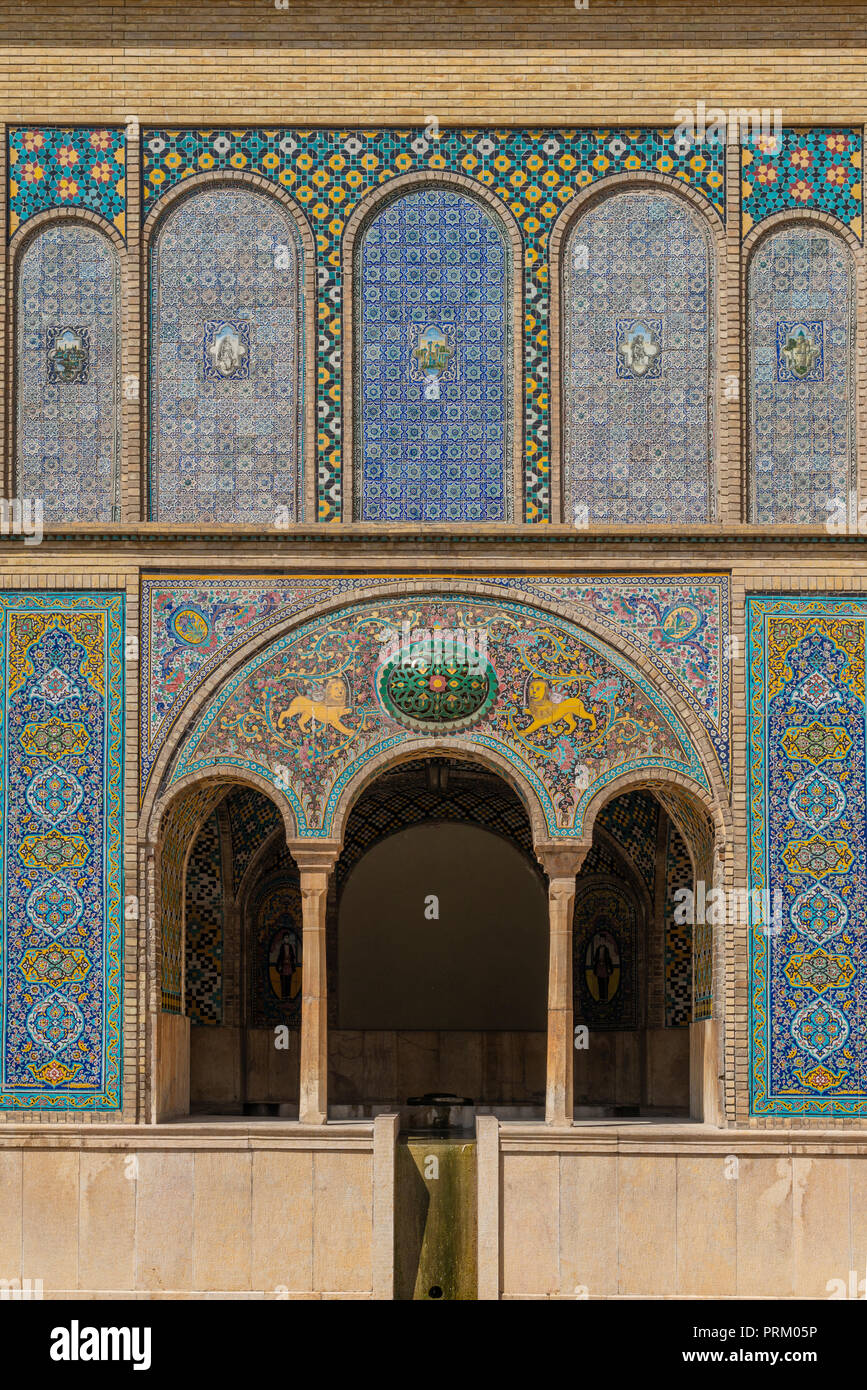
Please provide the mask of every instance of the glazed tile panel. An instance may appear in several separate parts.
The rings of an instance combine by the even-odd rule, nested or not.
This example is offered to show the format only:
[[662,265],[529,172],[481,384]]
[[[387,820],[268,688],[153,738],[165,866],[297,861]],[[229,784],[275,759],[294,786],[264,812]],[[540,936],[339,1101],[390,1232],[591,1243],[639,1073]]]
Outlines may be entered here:
[[124,235],[126,199],[126,155],[125,132],[122,128],[91,128],[20,127],[9,130],[9,235],[40,212],[55,208],[88,211],[102,217]]
[[0,594],[0,649],[4,686],[1,771],[3,803],[2,934],[0,938],[0,1107],[7,1110],[116,1110],[121,1104],[122,948],[123,597],[115,594],[18,593]]
[[863,233],[862,132],[857,128],[830,129],[783,128],[778,135],[768,135],[743,144],[741,154],[742,181],[741,192],[743,234],[775,213],[787,210],[812,210],[824,212],[838,219],[860,239]]
[[453,190],[433,188],[397,198],[375,217],[364,233],[358,264],[360,298],[357,353],[360,366],[357,400],[358,439],[355,514],[364,521],[499,521],[511,519],[511,492],[505,484],[510,463],[513,379],[511,341],[512,277],[505,231],[479,202]]
[[753,898],[751,922],[751,1096],[754,1115],[849,1117],[867,1112],[867,977],[865,955],[867,796],[865,786],[865,636],[867,600],[749,597],[749,831],[751,892],[770,893],[770,924],[761,921]]
[[96,227],[68,221],[43,228],[28,243],[21,256],[18,269],[16,367],[17,393],[15,464],[18,496],[43,499],[45,522],[109,522],[118,518],[119,396],[119,267],[115,249]]
[[275,523],[282,507],[286,520],[299,519],[303,351],[301,340],[301,257],[293,219],[274,200],[237,185],[196,192],[169,212],[153,243],[150,271],[150,509],[152,518],[170,522]]
[[722,218],[724,214],[724,147],[711,145],[699,150],[664,129],[440,129],[420,128],[375,130],[275,129],[143,130],[143,165],[146,211],[169,189],[192,175],[224,169],[246,170],[285,188],[302,207],[315,237],[319,280],[317,312],[317,480],[319,520],[348,519],[352,499],[343,496],[342,393],[342,310],[347,274],[341,247],[348,216],[364,197],[401,175],[417,172],[459,174],[501,199],[514,217],[524,244],[523,298],[524,310],[524,376],[522,396],[515,425],[525,440],[525,499],[515,499],[516,519],[550,521],[549,234],[562,208],[581,190],[614,174],[647,170],[692,186]]
[[856,485],[855,414],[855,346],[856,326],[854,264],[851,253],[841,239],[822,228],[801,226],[777,231],[761,244],[751,260],[749,274],[750,431],[750,519],[757,523],[823,524],[846,504]]
[[[143,795],[157,758],[188,701],[233,651],[277,625],[342,595],[349,601],[372,585],[369,576],[325,576],[317,578],[205,575],[144,575],[141,596],[140,782]],[[666,683],[671,681],[706,729],[726,779],[730,768],[730,703],[728,650],[730,623],[729,579],[724,575],[684,575],[528,577],[478,576],[478,583],[505,595],[522,590],[545,604],[562,605],[578,624],[587,619],[610,635],[616,647],[626,640],[645,655]],[[383,576],[384,582],[404,582],[409,575]]]
[[715,506],[712,485],[713,436],[714,290],[712,249],[698,215],[673,195],[646,191],[612,195],[578,219],[566,245],[563,297],[563,446],[566,519],[580,524],[579,508],[590,522],[691,523],[710,519]]
[[281,636],[243,666],[208,704],[174,766],[172,782],[206,767],[255,771],[287,796],[301,837],[329,837],[345,786],[366,766],[414,737],[463,735],[470,743],[503,759],[535,791],[551,837],[581,837],[586,808],[595,794],[619,776],[639,768],[659,768],[678,773],[706,792],[708,779],[689,736],[672,709],[630,662],[574,624],[523,604],[444,594],[352,604]]

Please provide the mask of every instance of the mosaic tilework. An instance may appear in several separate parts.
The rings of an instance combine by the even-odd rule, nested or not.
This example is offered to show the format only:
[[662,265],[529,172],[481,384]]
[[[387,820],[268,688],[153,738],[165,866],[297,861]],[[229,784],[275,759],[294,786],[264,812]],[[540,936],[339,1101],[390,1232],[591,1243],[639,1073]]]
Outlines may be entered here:
[[322,521],[340,518],[342,504],[341,399],[341,352],[343,280],[341,241],[346,219],[362,198],[399,175],[419,171],[459,173],[494,192],[514,213],[524,241],[525,354],[524,359],[524,420],[526,471],[525,513],[527,521],[550,521],[549,461],[548,268],[546,249],[550,228],[560,209],[582,188],[616,173],[650,170],[689,184],[724,216],[724,151],[718,146],[698,154],[688,142],[675,141],[674,132],[648,129],[608,130],[442,129],[435,139],[423,128],[400,130],[147,130],[142,133],[146,207],[186,177],[209,170],[246,169],[285,187],[305,209],[316,240],[319,277],[318,326],[318,462],[319,514]]
[[[855,354],[856,312],[854,266],[850,251],[838,237],[817,226],[782,229],[765,240],[751,260],[749,274],[750,436],[750,520],[759,523],[824,524],[836,511],[833,498],[844,508],[856,486],[855,409]],[[787,352],[787,344],[801,341],[802,347]]]
[[[153,576],[143,576],[141,600],[141,785],[144,792],[156,758],[185,703],[224,660],[240,646],[285,619],[342,594],[350,598],[371,585],[369,576],[264,579],[260,576]],[[517,589],[568,608],[579,624],[585,615],[610,633],[616,646],[625,637],[645,654],[666,683],[672,682],[706,728],[727,779],[730,766],[730,710],[728,646],[730,618],[729,580],[725,575],[570,576],[566,578],[478,576],[480,582],[507,595]],[[397,583],[408,576],[388,576]]]
[[821,210],[837,218],[861,239],[862,233],[862,136],[858,128],[831,130],[825,128],[805,129],[783,129],[779,139],[771,134],[742,146],[741,164],[742,170],[741,211],[743,235],[772,214],[786,210]]
[[302,912],[299,875],[296,871],[275,875],[263,884],[251,906],[255,924],[251,952],[251,998],[250,1017],[253,1027],[271,1027],[284,1024],[293,1030],[300,1028],[303,965]]
[[46,227],[27,244],[18,262],[16,368],[17,390],[15,462],[17,491],[20,496],[43,499],[45,522],[109,522],[118,518],[119,400],[119,266],[115,250],[98,228],[68,221]]
[[[184,747],[173,772],[173,780],[208,766],[254,770],[274,783],[288,781],[285,792],[302,836],[328,835],[343,788],[368,761],[418,735],[417,726],[397,719],[383,698],[383,676],[395,660],[424,664],[416,642],[400,645],[404,622],[415,629],[485,632],[487,651],[477,677],[495,695],[454,726],[469,743],[499,751],[535,790],[552,836],[580,836],[585,808],[597,790],[632,768],[659,767],[679,771],[706,789],[707,778],[686,733],[675,714],[628,661],[570,623],[522,604],[471,600],[465,595],[410,598],[404,602],[361,602],[313,621],[281,637],[251,660],[214,696]],[[428,662],[432,691],[456,678],[462,657],[453,671],[450,663]],[[450,734],[446,715],[439,736]]]
[[194,1025],[221,1024],[223,1009],[222,976],[223,948],[223,893],[220,822],[216,811],[208,819],[198,835],[187,864],[185,891],[185,1011]]
[[680,828],[688,842],[696,868],[694,875],[696,886],[696,921],[692,928],[692,1020],[697,1022],[711,1018],[713,1013],[714,924],[708,921],[700,902],[700,884],[704,885],[706,895],[715,884],[715,833],[709,819],[693,798],[684,795],[670,786],[656,787],[655,794],[674,825]]
[[594,1030],[630,1030],[638,1027],[638,951],[642,916],[639,905],[631,889],[616,880],[589,879],[585,881],[577,880],[573,924],[573,1002],[575,1023],[584,1023]]
[[152,244],[150,271],[150,515],[167,521],[276,522],[280,506],[291,521],[299,516],[302,386],[300,249],[293,220],[278,203],[245,187],[223,187],[196,192],[171,210]]
[[121,234],[125,235],[126,179],[125,131],[121,128],[98,129],[86,127],[66,128],[10,128],[8,139],[9,175],[9,236],[39,212],[55,207],[88,209],[111,222]]
[[358,259],[359,288],[356,495],[355,515],[369,521],[500,521],[512,518],[507,480],[511,472],[511,403],[513,388],[511,337],[511,268],[506,232],[484,206],[462,192],[437,188],[411,192],[387,204],[366,228]]
[[666,837],[664,921],[665,1027],[686,1027],[692,1020],[692,926],[675,920],[676,894],[680,889],[693,889],[693,872],[687,849],[675,826],[669,822]]
[[750,892],[771,894],[763,923],[753,897],[750,930],[751,968],[751,1106],[753,1114],[787,1116],[849,1116],[867,1114],[867,974],[864,963],[867,890],[864,874],[867,797],[865,790],[865,636],[867,600],[748,597],[747,622],[749,649],[748,723]]
[[160,929],[161,1007],[164,1012],[182,1013],[182,957],[184,890],[184,866],[191,839],[199,826],[206,822],[226,791],[225,786],[207,785],[191,789],[172,805],[166,814],[161,831],[160,858]]
[[713,260],[707,232],[698,215],[672,194],[642,191],[619,194],[594,206],[577,221],[566,244],[563,304],[563,442],[565,514],[568,520],[579,507],[588,507],[590,522],[690,523],[707,520],[713,513],[712,461],[713,457]]
[[602,826],[621,844],[652,894],[656,871],[656,843],[659,806],[653,795],[646,792],[632,792],[618,797],[608,803],[600,810],[596,823]]
[[5,684],[0,719],[2,734],[2,931],[0,935],[0,1109],[113,1110],[121,1106],[122,954],[123,596],[105,593],[21,593],[0,594],[0,662]]
[[264,795],[253,789],[243,787],[234,789],[227,798],[225,803],[229,818],[232,852],[233,893],[237,895],[245,873],[254,855],[273,831],[283,824],[277,807]]

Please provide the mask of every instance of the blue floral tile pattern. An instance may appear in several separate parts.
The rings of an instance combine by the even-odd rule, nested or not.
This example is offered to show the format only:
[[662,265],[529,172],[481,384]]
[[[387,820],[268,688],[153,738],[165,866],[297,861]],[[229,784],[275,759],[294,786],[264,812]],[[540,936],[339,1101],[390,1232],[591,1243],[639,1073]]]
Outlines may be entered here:
[[290,520],[300,517],[302,381],[300,250],[291,217],[278,203],[248,188],[235,185],[195,191],[170,210],[152,245],[150,285],[150,513],[152,518],[171,521],[275,524],[280,507]]
[[206,171],[244,169],[285,187],[305,210],[315,237],[319,283],[317,317],[318,344],[317,449],[319,519],[331,521],[349,513],[343,496],[341,420],[343,267],[340,247],[347,217],[363,197],[402,174],[419,171],[458,173],[497,194],[516,218],[524,243],[524,354],[523,419],[515,420],[525,439],[525,497],[516,501],[516,516],[539,522],[551,521],[549,478],[549,275],[547,245],[550,228],[563,206],[584,188],[613,174],[649,170],[688,184],[724,217],[724,149],[719,145],[700,152],[670,131],[636,128],[615,130],[417,129],[383,130],[269,129],[247,130],[146,130],[142,133],[146,208],[182,180]]
[[109,522],[119,517],[119,422],[120,379],[119,266],[115,249],[98,228],[73,221],[43,226],[24,248],[18,266],[16,365],[17,381],[15,463],[17,492],[22,496],[43,499],[46,522]]
[[428,189],[407,194],[386,205],[366,229],[360,252],[360,306],[356,329],[360,367],[357,412],[356,514],[364,521],[500,521],[508,519],[506,475],[511,463],[511,272],[505,231],[482,205],[464,194],[446,189]]
[[820,226],[783,227],[762,242],[750,261],[748,323],[750,375],[749,444],[750,474],[750,520],[760,524],[824,524],[845,505],[855,489],[856,456],[855,435],[855,282],[852,255],[840,238]]
[[590,522],[692,523],[708,520],[713,514],[713,261],[706,233],[695,213],[680,199],[669,193],[640,191],[619,193],[590,208],[575,224],[566,247],[563,301],[563,482],[567,520],[587,507]]
[[865,963],[867,796],[865,792],[865,599],[757,597],[746,600],[749,650],[748,735],[750,890],[751,1112],[761,1116],[853,1116],[867,1114],[867,971]]
[[0,661],[5,679],[0,711],[3,881],[0,899],[0,1110],[117,1110],[121,1105],[122,973],[123,600],[120,594],[21,592],[0,594]]

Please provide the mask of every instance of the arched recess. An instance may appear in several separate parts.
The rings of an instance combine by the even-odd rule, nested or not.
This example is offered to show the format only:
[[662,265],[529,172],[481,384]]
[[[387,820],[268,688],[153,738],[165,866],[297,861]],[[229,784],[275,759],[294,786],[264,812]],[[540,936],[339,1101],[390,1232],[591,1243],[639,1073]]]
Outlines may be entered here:
[[315,422],[313,316],[315,265],[313,239],[305,218],[285,194],[257,176],[227,172],[193,177],[160,201],[144,228],[148,261],[149,517],[158,520],[240,524],[258,522],[281,526],[315,516],[315,479],[311,478]]
[[[189,778],[160,797],[151,810],[146,838],[145,898],[149,923],[148,1052],[150,1060],[147,1111],[153,1121],[189,1113],[190,1105],[191,1007],[188,970],[188,872],[202,835],[238,789],[246,788],[274,810],[266,831],[271,838],[276,827],[285,841],[288,829],[295,830],[285,806],[278,805],[271,786],[253,773],[234,778],[207,775]],[[220,963],[221,987],[225,985],[219,1015],[208,1019],[199,1012],[198,1023],[224,1023],[223,1005],[236,1028],[239,989],[236,911],[240,881],[234,882],[233,874],[247,865],[261,846],[235,844],[230,855],[221,850],[221,912],[225,913],[223,929],[230,947],[225,977]],[[225,1041],[224,1070],[237,1070],[237,1060],[227,1054],[237,1047],[237,1038]]]
[[354,797],[333,877],[328,909],[329,1111],[335,1118],[368,1113],[382,1105],[406,1107],[412,1094],[448,1093],[471,1097],[479,1110],[492,1109],[502,1118],[541,1115],[545,1089],[545,1042],[548,953],[547,885],[535,859],[529,816],[517,793],[486,765],[455,758],[422,756],[388,765]]
[[120,519],[121,415],[120,409],[122,268],[126,253],[120,236],[100,218],[89,213],[51,210],[34,217],[13,237],[9,247],[13,289],[14,355],[13,384],[14,415],[11,495],[23,499],[43,499],[45,524],[89,522],[106,523]]
[[859,307],[867,307],[862,249],[850,231],[828,215],[805,212],[778,214],[763,223],[745,239],[743,301],[745,307],[748,393],[747,408],[747,504],[749,521],[758,524],[836,525],[838,530],[857,518],[859,365],[857,348]]
[[[384,586],[379,597],[364,593],[357,603],[331,602],[260,637],[213,672],[177,724],[176,741],[161,752],[154,775],[170,796],[205,776],[252,779],[282,807],[288,841],[302,874],[309,872],[324,923],[328,879],[339,854],[350,809],[365,787],[390,766],[420,757],[480,762],[516,789],[529,815],[535,852],[551,878],[551,892],[562,898],[570,875],[590,845],[598,807],[627,789],[646,786],[666,800],[674,821],[689,840],[692,862],[710,884],[720,870],[729,827],[725,788],[708,735],[683,698],[627,639],[615,642],[564,616],[563,607],[494,597],[483,585],[436,589],[421,583],[396,593]],[[396,655],[389,633],[399,634],[408,621],[412,649],[418,623],[442,634],[463,624],[487,632],[486,657],[496,676],[496,699],[488,705],[494,684],[463,708],[456,732],[412,718],[384,701],[386,668]],[[146,796],[142,825],[152,825],[155,814],[150,791]],[[542,713],[536,744],[527,742],[527,725]],[[547,694],[529,691],[542,670]],[[557,719],[546,705],[556,702],[568,704]],[[712,1113],[701,1094],[693,1113]],[[590,784],[581,789],[582,764]],[[691,818],[704,830],[697,840]],[[562,767],[574,769],[564,783]]]
[[655,911],[661,912],[667,933],[677,924],[681,948],[687,931],[691,945],[691,996],[689,1002],[689,1103],[691,1116],[713,1123],[722,1112],[723,1051],[726,1000],[725,979],[726,928],[732,920],[730,906],[734,901],[727,852],[731,837],[730,810],[725,802],[715,800],[702,789],[656,768],[618,778],[591,799],[585,819],[585,838],[596,844],[599,814],[627,792],[646,791],[657,801],[677,838],[674,844],[668,839],[661,900],[656,900]]
[[605,190],[592,189],[578,196],[562,212],[551,233],[552,317],[552,495],[558,517],[582,527],[595,522],[676,525],[706,521],[716,517],[719,450],[717,420],[718,340],[725,332],[718,292],[718,264],[725,249],[721,226],[704,201],[689,189],[657,175],[624,175],[607,180]]
[[344,514],[365,522],[504,522],[523,516],[522,308],[522,241],[513,217],[497,197],[458,175],[413,174],[400,177],[363,200],[347,223],[343,244],[344,286]]

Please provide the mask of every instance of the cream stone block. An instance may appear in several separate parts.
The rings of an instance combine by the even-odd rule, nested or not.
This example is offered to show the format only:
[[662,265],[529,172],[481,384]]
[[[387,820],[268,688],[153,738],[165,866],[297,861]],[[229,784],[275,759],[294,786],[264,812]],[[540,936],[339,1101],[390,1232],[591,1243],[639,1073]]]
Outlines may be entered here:
[[848,1160],[849,1174],[849,1201],[851,1217],[851,1259],[850,1268],[857,1272],[857,1279],[865,1281],[861,1286],[859,1292],[867,1294],[867,1154],[852,1157]]
[[253,1151],[252,1161],[252,1287],[268,1295],[281,1286],[291,1291],[312,1291],[313,1212],[313,1153],[287,1150]]
[[503,1205],[502,1223],[503,1259],[503,1294],[508,1297],[546,1296],[559,1292],[560,1286],[557,1218],[558,1208],[559,1162],[557,1154],[503,1154],[502,1159]]
[[749,1158],[740,1156],[737,1184],[737,1291],[740,1296],[767,1295],[779,1298],[793,1293],[792,1161],[788,1158],[763,1157]]
[[22,1245],[22,1151],[0,1150],[0,1279],[17,1279],[21,1277]]
[[599,1155],[567,1153],[560,1156],[560,1252],[561,1292],[567,1296],[585,1288],[590,1297],[617,1294],[618,1244],[617,1221],[617,1157],[615,1153]]
[[[794,1291],[798,1297],[828,1297],[828,1282],[835,1279],[848,1280],[850,1245],[849,1190],[848,1162],[845,1157],[824,1157],[812,1158],[796,1156],[793,1160],[793,1223]],[[862,1264],[861,1277],[866,1272]]]
[[676,1161],[674,1157],[654,1156],[624,1156],[620,1158],[618,1173],[619,1251],[619,1293],[628,1295],[649,1294],[670,1294],[675,1285]]
[[251,1288],[251,1183],[252,1155],[248,1153],[210,1151],[196,1153],[194,1161],[193,1242],[193,1288],[203,1290],[238,1290]]
[[26,1151],[23,1164],[22,1220],[23,1226],[21,1278],[42,1279],[45,1293],[55,1290],[71,1290],[78,1287],[79,1159],[78,1150],[51,1149]]
[[372,1200],[373,1170],[372,1155],[354,1152],[334,1153],[319,1151],[314,1154],[313,1185],[314,1198],[313,1217],[313,1270],[314,1288],[322,1292],[364,1292],[372,1289]]
[[79,1285],[84,1290],[131,1290],[134,1286],[137,1164],[136,1152],[127,1153],[82,1151],[80,1158],[80,1175]]
[[723,1155],[694,1156],[680,1155],[677,1159],[677,1212],[676,1216],[677,1268],[676,1292],[688,1295],[728,1296],[736,1294],[736,1247],[737,1181],[734,1165]]
[[181,1149],[165,1152],[139,1152],[138,1157],[135,1288],[157,1292],[185,1291],[192,1288],[193,1207],[194,1155]]

